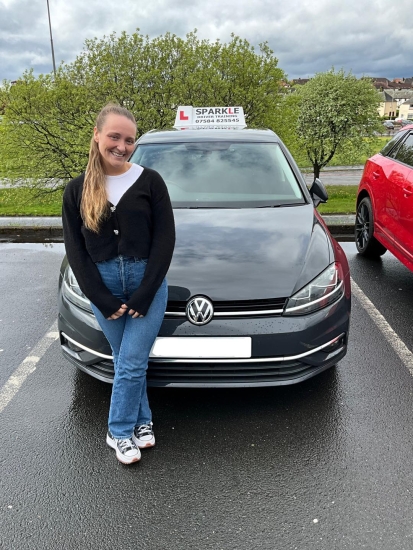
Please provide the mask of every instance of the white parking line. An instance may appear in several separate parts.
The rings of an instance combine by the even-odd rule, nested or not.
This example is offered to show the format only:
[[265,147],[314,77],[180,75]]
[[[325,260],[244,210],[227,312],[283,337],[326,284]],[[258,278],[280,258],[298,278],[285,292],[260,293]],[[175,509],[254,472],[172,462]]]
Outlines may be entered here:
[[17,393],[28,376],[35,371],[37,364],[46,352],[50,346],[59,336],[57,329],[57,322],[54,322],[42,339],[41,339],[31,351],[30,356],[26,357],[9,378],[0,391],[0,414]]
[[358,300],[391,346],[407,368],[413,377],[413,354],[398,336],[383,316],[355,282],[351,278],[352,293]]

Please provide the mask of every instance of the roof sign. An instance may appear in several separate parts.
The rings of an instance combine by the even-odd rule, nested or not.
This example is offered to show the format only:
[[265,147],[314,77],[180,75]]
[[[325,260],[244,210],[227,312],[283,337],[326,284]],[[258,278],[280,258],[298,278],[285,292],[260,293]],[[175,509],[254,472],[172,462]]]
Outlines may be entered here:
[[203,107],[179,106],[177,111],[174,128],[181,129],[227,129],[242,128],[246,127],[244,112],[242,107]]

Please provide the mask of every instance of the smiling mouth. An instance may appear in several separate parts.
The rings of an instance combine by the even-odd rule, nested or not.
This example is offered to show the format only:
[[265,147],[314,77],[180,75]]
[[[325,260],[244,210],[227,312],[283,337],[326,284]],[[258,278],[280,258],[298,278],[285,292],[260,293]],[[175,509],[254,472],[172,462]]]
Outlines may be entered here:
[[123,153],[118,153],[114,151],[110,151],[111,154],[117,158],[122,158],[126,155],[124,153],[122,154]]

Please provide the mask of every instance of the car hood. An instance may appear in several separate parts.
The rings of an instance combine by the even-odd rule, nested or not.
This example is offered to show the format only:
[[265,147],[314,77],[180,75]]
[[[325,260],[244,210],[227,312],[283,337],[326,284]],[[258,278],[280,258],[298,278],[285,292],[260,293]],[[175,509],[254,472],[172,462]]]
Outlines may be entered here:
[[333,250],[325,229],[315,216],[313,204],[285,207],[243,209],[178,209],[174,210],[176,227],[176,244],[173,259],[167,276],[170,300],[186,300],[197,294],[205,295],[214,300],[246,300],[287,297],[304,286],[326,268],[333,260]]

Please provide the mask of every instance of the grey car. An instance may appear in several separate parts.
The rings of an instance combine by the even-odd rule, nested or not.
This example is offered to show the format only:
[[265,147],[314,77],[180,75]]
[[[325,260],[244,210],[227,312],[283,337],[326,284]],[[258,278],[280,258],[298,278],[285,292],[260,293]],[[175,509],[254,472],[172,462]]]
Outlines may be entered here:
[[[230,387],[235,386],[272,386],[297,383],[315,375],[334,365],[347,353],[351,300],[349,266],[343,250],[330,234],[316,208],[319,202],[328,199],[323,185],[317,179],[309,191],[298,167],[280,139],[270,130],[243,129],[151,131],[138,140],[131,161],[158,171],[166,182],[174,209],[177,236],[175,252],[168,275],[169,297],[163,324],[151,352],[148,373],[148,386]],[[63,355],[72,364],[100,380],[111,382],[113,378],[113,363],[110,348],[65,258],[60,271],[58,326]]]

